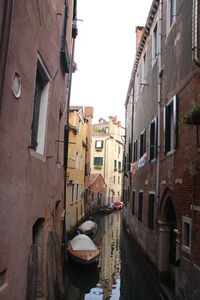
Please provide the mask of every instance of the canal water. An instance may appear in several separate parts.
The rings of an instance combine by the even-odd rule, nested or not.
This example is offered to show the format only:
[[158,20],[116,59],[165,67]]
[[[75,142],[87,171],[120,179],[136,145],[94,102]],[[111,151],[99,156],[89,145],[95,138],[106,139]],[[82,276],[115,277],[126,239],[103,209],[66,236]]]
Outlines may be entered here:
[[142,261],[141,256],[137,249],[125,230],[122,225],[122,219],[121,212],[116,211],[108,215],[95,215],[94,218],[98,225],[98,231],[94,239],[100,248],[100,255],[97,262],[88,266],[77,264],[69,260],[65,265],[65,274],[64,278],[65,290],[65,299],[68,300],[119,300],[159,300],[161,299],[158,292],[158,287],[153,278]]

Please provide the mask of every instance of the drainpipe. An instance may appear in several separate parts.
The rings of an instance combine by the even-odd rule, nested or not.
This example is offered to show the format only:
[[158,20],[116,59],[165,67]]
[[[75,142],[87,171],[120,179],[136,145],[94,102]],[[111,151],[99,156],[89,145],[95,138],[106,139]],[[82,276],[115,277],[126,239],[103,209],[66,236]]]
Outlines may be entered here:
[[75,39],[72,39],[72,53],[70,63],[69,73],[67,83],[68,88],[67,107],[67,120],[66,124],[64,128],[64,208],[65,212],[64,223],[64,243],[65,247],[67,243],[66,228],[66,196],[67,180],[67,176],[68,158],[69,132],[69,115],[70,99],[71,95],[72,77],[72,69],[74,57],[75,41]]
[[199,45],[199,29],[198,29],[200,24],[199,23],[199,0],[193,0],[193,11],[192,28],[192,58],[194,63],[199,67],[200,67],[200,63],[199,50],[200,52]]
[[0,71],[1,69],[0,76],[0,110],[1,110],[3,94],[5,77],[7,62],[8,49],[9,45],[10,35],[12,19],[13,8],[14,4],[14,0],[9,0],[11,1],[4,1],[3,19],[2,24],[1,32],[0,49]]
[[[157,152],[156,171],[156,200],[157,208],[159,207],[160,197],[160,124],[161,104],[161,78],[162,74],[161,59],[161,54],[162,48],[161,50],[162,40],[162,12],[163,0],[160,0],[159,5],[159,24],[158,28],[159,32],[158,33],[159,39],[158,43],[159,47],[158,56],[158,73],[157,77],[158,83],[158,89],[157,100],[158,98],[157,107],[157,116],[158,114],[157,123]],[[158,230],[156,245],[156,252],[157,262],[159,261],[158,252],[158,244],[159,232]]]

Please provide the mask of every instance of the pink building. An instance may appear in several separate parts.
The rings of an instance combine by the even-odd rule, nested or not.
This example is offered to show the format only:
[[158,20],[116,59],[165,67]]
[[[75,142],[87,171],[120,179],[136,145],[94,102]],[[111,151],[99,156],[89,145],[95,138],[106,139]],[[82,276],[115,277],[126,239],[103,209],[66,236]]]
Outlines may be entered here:
[[0,299],[53,299],[55,295],[55,286],[57,286],[59,295],[63,293],[61,266],[60,248],[62,237],[64,214],[64,185],[63,158],[64,124],[66,124],[67,108],[69,104],[71,73],[73,62],[73,51],[75,38],[77,34],[76,21],[76,1],[70,0],[66,1],[62,0],[48,1],[2,0],[0,4],[0,135],[1,142],[0,149],[0,246]]

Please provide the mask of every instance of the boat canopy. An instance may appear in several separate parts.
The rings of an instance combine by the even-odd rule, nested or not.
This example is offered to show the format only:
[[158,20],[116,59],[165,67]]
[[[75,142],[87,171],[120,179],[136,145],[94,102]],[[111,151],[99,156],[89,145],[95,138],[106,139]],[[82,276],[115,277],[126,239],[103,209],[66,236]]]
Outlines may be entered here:
[[86,250],[96,250],[96,247],[92,240],[87,236],[83,234],[80,234],[76,236],[71,240],[71,246],[73,250],[79,250],[77,251],[81,250],[79,251]]

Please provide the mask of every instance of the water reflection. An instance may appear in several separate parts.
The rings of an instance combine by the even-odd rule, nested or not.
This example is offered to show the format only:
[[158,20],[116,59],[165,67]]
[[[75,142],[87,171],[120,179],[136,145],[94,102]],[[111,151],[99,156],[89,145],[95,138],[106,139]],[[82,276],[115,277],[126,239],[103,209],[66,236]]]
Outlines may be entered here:
[[105,216],[95,216],[95,221],[98,225],[98,231],[94,240],[100,248],[100,255],[97,263],[89,266],[86,266],[69,262],[65,265],[65,280],[66,300],[119,300],[159,300],[158,289],[151,279],[140,258],[140,254],[121,227],[121,212],[115,212]]

